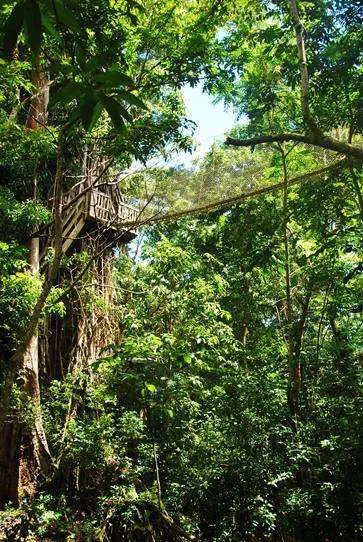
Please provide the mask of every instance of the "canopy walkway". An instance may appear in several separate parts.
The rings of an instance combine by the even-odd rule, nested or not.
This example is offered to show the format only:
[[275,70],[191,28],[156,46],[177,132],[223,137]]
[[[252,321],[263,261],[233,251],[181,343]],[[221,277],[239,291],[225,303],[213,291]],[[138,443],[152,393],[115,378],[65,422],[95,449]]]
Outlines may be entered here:
[[[212,202],[208,204],[175,212],[150,214],[146,204],[142,211],[126,203],[117,182],[109,182],[97,183],[100,176],[93,175],[84,177],[84,179],[72,187],[63,197],[63,252],[66,252],[87,225],[91,226],[91,230],[95,231],[114,232],[115,239],[122,243],[127,243],[136,236],[136,229],[146,225],[178,219],[187,216],[201,214],[225,207],[230,207],[236,204],[283,188],[284,183],[280,182],[275,184],[264,186],[256,190],[248,191],[234,197]],[[335,162],[323,168],[292,178],[288,182],[288,187],[307,180],[322,177],[345,164],[347,160],[343,159]]]
[[[173,221],[188,216],[203,214],[224,208],[230,208],[239,203],[265,195],[284,188],[285,182],[280,182],[266,185],[254,190],[249,190],[233,197],[217,200],[212,202],[178,211],[173,211],[165,213],[156,213],[149,216],[145,213],[147,206],[141,211],[137,213],[137,219],[123,220],[123,228],[132,228],[136,229],[146,225],[150,225],[155,223]],[[288,188],[306,181],[324,178],[331,173],[347,166],[348,161],[344,158],[331,163],[324,167],[292,178],[287,181]]]

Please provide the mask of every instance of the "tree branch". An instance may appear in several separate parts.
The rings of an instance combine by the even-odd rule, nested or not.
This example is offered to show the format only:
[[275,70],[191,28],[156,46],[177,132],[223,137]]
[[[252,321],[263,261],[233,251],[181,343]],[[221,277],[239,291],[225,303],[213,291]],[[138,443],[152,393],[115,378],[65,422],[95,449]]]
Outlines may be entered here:
[[363,161],[363,149],[338,140],[324,134],[311,114],[309,102],[309,79],[307,59],[304,36],[303,25],[300,18],[296,0],[289,0],[291,19],[294,27],[300,67],[300,95],[302,114],[303,119],[309,133],[308,134],[290,133],[286,133],[260,136],[243,140],[228,137],[226,141],[227,145],[246,147],[264,143],[281,143],[287,141],[293,141],[312,145],[343,154],[350,157]]
[[[77,201],[90,191],[97,187],[98,182],[108,170],[114,162],[115,158],[111,158],[103,169],[97,176],[91,184],[83,190],[76,196],[70,201],[67,204],[63,205],[62,212],[66,211],[69,207],[73,206]],[[80,184],[84,181],[80,181],[82,182],[77,184]],[[74,188],[75,184],[72,188]]]
[[335,139],[324,135],[307,135],[291,132],[293,133],[287,133],[266,135],[245,139],[239,139],[228,137],[225,142],[226,145],[242,147],[251,147],[259,144],[279,142],[294,141],[320,147],[329,150],[350,156],[361,161],[363,160],[363,149]]
[[305,124],[309,127],[313,134],[322,135],[322,133],[320,129],[310,113],[309,98],[309,79],[305,43],[302,23],[300,19],[297,7],[296,0],[289,0],[291,16],[294,27],[300,67],[300,80],[301,86],[300,93],[302,113]]

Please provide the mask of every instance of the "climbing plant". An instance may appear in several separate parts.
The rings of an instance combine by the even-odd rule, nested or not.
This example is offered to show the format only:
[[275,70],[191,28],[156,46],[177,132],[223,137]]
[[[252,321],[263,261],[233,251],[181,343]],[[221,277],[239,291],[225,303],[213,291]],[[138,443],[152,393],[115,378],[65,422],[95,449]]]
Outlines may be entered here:
[[[0,18],[1,59],[0,64],[0,504],[0,535],[4,540],[219,541],[359,541],[362,536],[360,517],[361,467],[359,373],[361,358],[361,140],[359,70],[362,37],[358,2],[242,0],[158,1],[23,0],[3,2]],[[91,153],[104,165],[99,182],[121,188],[145,213],[112,236],[109,229],[94,228],[88,246],[80,234],[67,254],[63,249],[64,193],[84,178]],[[191,166],[175,167],[173,152],[192,151],[194,124],[187,116],[181,87],[196,84],[232,108],[240,118],[226,138]],[[123,245],[126,237],[138,226],[138,238],[126,249]]]

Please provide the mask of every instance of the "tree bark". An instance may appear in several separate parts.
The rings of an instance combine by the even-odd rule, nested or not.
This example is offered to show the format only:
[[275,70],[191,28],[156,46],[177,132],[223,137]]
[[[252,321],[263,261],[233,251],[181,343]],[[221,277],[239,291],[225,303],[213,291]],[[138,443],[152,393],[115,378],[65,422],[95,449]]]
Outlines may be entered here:
[[349,165],[352,182],[357,199],[359,210],[361,220],[363,220],[363,198],[358,178],[357,174],[351,161],[350,160]]
[[[44,477],[49,471],[51,463],[51,458],[43,425],[43,421],[41,411],[41,403],[39,377],[39,355],[38,330],[36,326],[33,334],[30,338],[24,352],[21,366],[24,376],[24,381],[23,388],[32,405],[33,426],[29,427],[23,426],[19,465],[19,496],[32,496],[36,493],[38,474],[41,473]],[[33,238],[29,243],[29,263],[31,275],[37,276],[39,272],[39,238]]]
[[37,55],[35,59],[32,71],[32,82],[34,86],[34,93],[32,97],[27,119],[26,126],[29,130],[37,129],[46,124],[49,99],[49,79],[41,63],[40,55]]
[[303,342],[305,326],[307,316],[311,297],[310,292],[305,298],[303,303],[300,317],[294,326],[293,322],[290,327],[289,346],[289,369],[290,379],[288,391],[288,402],[290,410],[294,420],[295,427],[296,427],[300,411],[300,397],[303,381],[301,362],[301,353]]
[[288,222],[288,177],[286,155],[281,144],[279,144],[279,150],[281,155],[283,168],[283,187],[282,196],[283,218],[283,238],[284,260],[285,290],[285,319],[287,331],[285,334],[288,352],[287,352],[289,376],[288,391],[287,396],[291,414],[294,420],[296,427],[296,421],[298,414],[298,397],[300,385],[301,373],[299,366],[296,366],[294,356],[294,343],[292,329],[292,322],[293,316],[291,296],[291,281],[290,266],[289,245]]
[[309,100],[309,78],[307,60],[304,37],[303,26],[299,16],[299,13],[297,7],[296,0],[289,0],[290,10],[292,20],[294,27],[300,67],[300,81],[301,87],[300,92],[302,115],[305,123],[311,131],[311,132],[317,136],[321,136],[322,132],[313,118],[310,111]]
[[[2,391],[0,419],[0,481],[2,485],[0,504],[4,504],[9,501],[18,502],[25,495],[31,496],[35,493],[40,475],[47,476],[51,463],[51,459],[42,420],[40,398],[38,344],[38,323],[47,297],[51,287],[48,276],[38,301],[26,327],[20,335],[23,339],[8,363],[9,368],[4,387]],[[35,89],[31,102],[26,127],[30,130],[39,129],[46,121],[48,101],[48,78],[41,65],[41,58],[37,56],[34,63],[32,74],[32,81]],[[15,379],[19,379],[19,383],[25,392],[32,410],[32,423],[29,428],[22,423],[18,412],[11,412],[10,401]],[[29,272],[35,276],[39,274],[39,238],[35,237],[28,242],[28,256]],[[36,179],[34,179],[33,190],[33,197],[36,201]]]
[[304,300],[301,314],[298,321],[294,323],[294,319],[291,290],[291,277],[289,248],[288,215],[288,185],[289,185],[286,154],[282,146],[279,144],[279,149],[282,159],[284,184],[282,196],[283,214],[283,236],[284,258],[285,290],[286,302],[285,301],[286,324],[287,332],[286,337],[288,352],[287,356],[289,377],[287,399],[293,423],[293,429],[296,430],[299,416],[300,406],[300,396],[302,385],[301,352],[305,325],[311,294],[307,295]]

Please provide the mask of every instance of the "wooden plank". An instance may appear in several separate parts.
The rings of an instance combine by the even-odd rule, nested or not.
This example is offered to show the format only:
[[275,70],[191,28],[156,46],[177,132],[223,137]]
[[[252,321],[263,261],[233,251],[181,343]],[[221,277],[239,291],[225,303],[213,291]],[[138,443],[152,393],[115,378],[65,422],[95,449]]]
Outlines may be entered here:
[[74,240],[75,240],[82,229],[85,223],[85,219],[83,215],[82,215],[77,223],[76,223],[75,227],[71,233],[65,240],[63,243],[62,247],[62,251],[65,253],[69,247],[70,247]]
[[84,203],[81,199],[80,202],[76,207],[76,208],[72,210],[72,212],[66,219],[63,224],[63,234],[66,238],[67,237],[69,233],[73,228],[75,224],[78,220],[80,216],[84,214]]

